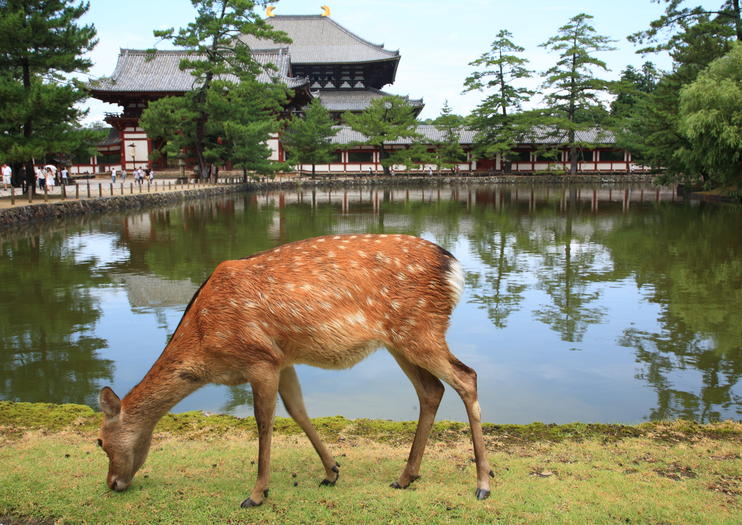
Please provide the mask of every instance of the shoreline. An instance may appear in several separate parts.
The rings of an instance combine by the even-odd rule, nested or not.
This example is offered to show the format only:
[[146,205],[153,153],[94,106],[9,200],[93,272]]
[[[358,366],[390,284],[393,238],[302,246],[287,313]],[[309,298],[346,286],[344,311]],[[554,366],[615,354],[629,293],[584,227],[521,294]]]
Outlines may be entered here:
[[315,188],[350,188],[385,185],[437,186],[448,185],[519,184],[599,184],[652,183],[654,176],[646,175],[605,175],[551,176],[526,176],[510,175],[475,177],[457,176],[409,176],[341,178],[309,178],[305,177],[282,180],[253,181],[198,189],[187,189],[172,191],[77,199],[72,198],[59,202],[47,203],[21,204],[8,208],[0,209],[0,232],[15,225],[45,222],[62,218],[160,206],[191,200],[234,193],[290,189],[298,187]]
[[[742,422],[731,420],[709,423],[699,423],[687,420],[645,422],[636,424],[575,422],[562,424],[535,422],[524,424],[482,423],[485,436],[502,444],[517,444],[541,442],[577,441],[596,438],[613,441],[631,438],[648,437],[662,441],[677,442],[704,438],[726,440],[742,443]],[[86,405],[0,401],[0,436],[12,440],[30,431],[59,432],[71,431],[85,433],[96,431],[103,415]],[[344,439],[361,438],[388,443],[405,443],[413,438],[418,421],[396,421],[364,418],[352,419],[341,416],[312,418],[319,433],[329,439]],[[210,414],[199,411],[181,413],[167,413],[157,425],[154,433],[174,436],[204,438],[236,432],[257,436],[257,427],[253,416],[242,418],[227,414]],[[433,441],[457,441],[469,436],[469,424],[462,422],[439,420],[435,424],[430,437]],[[302,431],[291,418],[275,417],[274,429],[277,435],[301,435]]]

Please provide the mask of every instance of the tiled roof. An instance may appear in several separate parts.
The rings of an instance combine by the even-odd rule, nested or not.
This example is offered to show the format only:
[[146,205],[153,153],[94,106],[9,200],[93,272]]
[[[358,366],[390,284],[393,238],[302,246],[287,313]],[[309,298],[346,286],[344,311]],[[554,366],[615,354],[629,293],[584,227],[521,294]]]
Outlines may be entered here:
[[97,143],[96,146],[111,146],[116,145],[121,143],[121,139],[119,133],[119,132],[116,128],[110,127],[108,134],[102,141]]
[[[528,133],[521,138],[521,143],[526,144],[559,144],[567,142],[567,131],[544,126],[536,126]],[[615,136],[612,131],[595,127],[575,131],[575,140],[579,142],[603,144],[614,144],[616,141]]]
[[[399,52],[384,49],[383,44],[374,44],[356,35],[328,17],[317,15],[270,16],[266,21],[276,29],[283,31],[294,41],[288,47],[292,62],[296,64],[369,62],[395,60],[399,60]],[[269,41],[256,39],[253,35],[242,35],[241,39],[251,47],[269,49],[283,44],[276,44]]]
[[[91,82],[90,87],[93,91],[118,92],[185,92],[193,88],[194,78],[189,72],[180,69],[180,60],[186,58],[192,58],[197,56],[187,51],[177,50],[158,50],[151,54],[145,50],[121,49],[115,70],[110,77]],[[274,64],[277,70],[266,70],[257,78],[262,82],[270,82],[272,78],[278,78],[291,88],[307,84],[307,79],[289,77],[290,67],[290,60],[285,48],[265,50],[252,50],[253,56],[260,65]],[[236,81],[235,77],[224,77]]]
[[[391,96],[391,94],[375,89],[369,88],[367,89],[350,89],[328,90],[322,90],[314,96],[320,99],[324,107],[333,112],[352,111],[361,111],[367,108],[373,99],[380,98],[386,96]],[[410,99],[407,97],[402,97],[413,107],[422,109],[423,105],[423,99]]]
[[[332,139],[333,144],[343,145],[355,142],[361,142],[366,139],[362,134],[353,130],[348,126],[337,126],[338,132]],[[419,125],[415,131],[423,137],[422,142],[430,144],[443,141],[443,133],[433,125]],[[471,144],[474,134],[471,130],[464,128],[460,128],[459,135],[461,144]],[[413,141],[409,138],[402,138],[395,141],[386,142],[387,144],[394,145],[410,145]]]
[[[560,144],[566,142],[566,134],[558,135],[553,128],[535,127],[528,136],[523,137],[519,144]],[[577,132],[577,141],[599,144],[612,144],[616,142],[614,134],[610,131],[595,127]],[[366,139],[363,135],[353,130],[348,126],[337,126],[338,132],[332,140],[334,144],[343,145],[355,142],[361,142]],[[444,141],[444,133],[434,125],[418,125],[416,132],[422,136],[422,143],[431,144]],[[459,135],[460,144],[467,145],[473,144],[476,132],[467,128],[459,128]],[[405,138],[387,143],[391,145],[407,145],[413,142],[411,138]]]

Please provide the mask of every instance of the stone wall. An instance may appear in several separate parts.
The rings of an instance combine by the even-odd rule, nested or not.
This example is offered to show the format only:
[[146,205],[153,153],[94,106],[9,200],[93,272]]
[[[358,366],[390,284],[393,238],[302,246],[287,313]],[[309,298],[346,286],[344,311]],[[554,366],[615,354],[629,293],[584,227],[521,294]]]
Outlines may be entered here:
[[470,177],[462,176],[432,176],[362,177],[342,178],[332,177],[311,179],[307,178],[277,181],[271,180],[259,181],[215,187],[163,193],[139,194],[26,205],[0,210],[0,229],[17,224],[31,223],[56,219],[66,217],[167,205],[193,199],[238,192],[283,189],[302,187],[335,188],[386,185],[425,186],[450,185],[509,184],[551,184],[568,183],[597,184],[636,183],[652,183],[652,177],[647,175],[598,175],[558,176],[554,175],[532,176],[497,176]]

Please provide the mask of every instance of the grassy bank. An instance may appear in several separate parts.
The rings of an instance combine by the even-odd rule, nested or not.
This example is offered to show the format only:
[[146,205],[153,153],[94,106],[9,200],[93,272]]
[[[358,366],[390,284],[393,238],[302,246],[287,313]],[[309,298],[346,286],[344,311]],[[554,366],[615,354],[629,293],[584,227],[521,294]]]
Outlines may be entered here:
[[0,403],[0,523],[55,523],[301,523],[443,523],[447,522],[560,523],[740,523],[742,516],[739,499],[742,492],[742,424],[729,422],[707,426],[681,422],[632,426],[583,424],[508,426],[486,425],[489,458],[495,470],[491,498],[482,502],[474,500],[475,475],[465,426],[457,423],[438,423],[423,463],[422,479],[403,492],[388,487],[403,468],[414,424],[333,418],[315,420],[341,465],[341,478],[336,488],[318,487],[323,471],[310,445],[289,420],[277,419],[270,498],[261,508],[246,510],[238,508],[255,479],[257,447],[253,420],[193,413],[165,418],[157,430],[150,457],[129,491],[119,494],[105,490],[104,478],[108,460],[94,444],[99,416],[86,407]]

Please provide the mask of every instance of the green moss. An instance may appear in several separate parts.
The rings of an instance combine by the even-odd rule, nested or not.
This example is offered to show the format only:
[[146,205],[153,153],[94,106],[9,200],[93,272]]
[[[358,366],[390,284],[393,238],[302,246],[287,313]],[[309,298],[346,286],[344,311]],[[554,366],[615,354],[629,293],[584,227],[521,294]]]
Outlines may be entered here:
[[[578,441],[597,438],[607,442],[637,437],[647,437],[668,442],[694,440],[703,438],[742,441],[742,423],[731,421],[708,424],[699,424],[692,421],[679,420],[671,422],[654,422],[632,425],[591,423],[549,424],[537,422],[526,425],[503,425],[484,423],[483,429],[486,436],[501,443],[514,444],[540,441],[559,442],[567,440]],[[0,401],[0,434],[10,435],[33,429],[53,431],[69,429],[88,431],[96,429],[101,422],[101,415],[85,405],[62,404],[22,403]],[[409,442],[414,435],[417,422],[362,419],[350,420],[340,416],[313,419],[313,423],[324,439],[353,438],[365,438],[380,442],[393,443]],[[255,434],[257,429],[254,417],[239,418],[228,414],[208,415],[199,411],[165,415],[156,427],[156,432],[187,436],[221,435],[236,430]],[[457,441],[469,435],[468,423],[441,421],[433,425],[431,440],[447,442]],[[290,418],[275,418],[274,433],[286,435],[300,434],[302,429]]]
[[100,414],[95,413],[90,407],[84,405],[68,404],[49,404],[0,401],[0,429],[11,432],[17,429],[44,429],[52,431],[74,428],[84,430],[89,430],[97,427],[100,422]]

